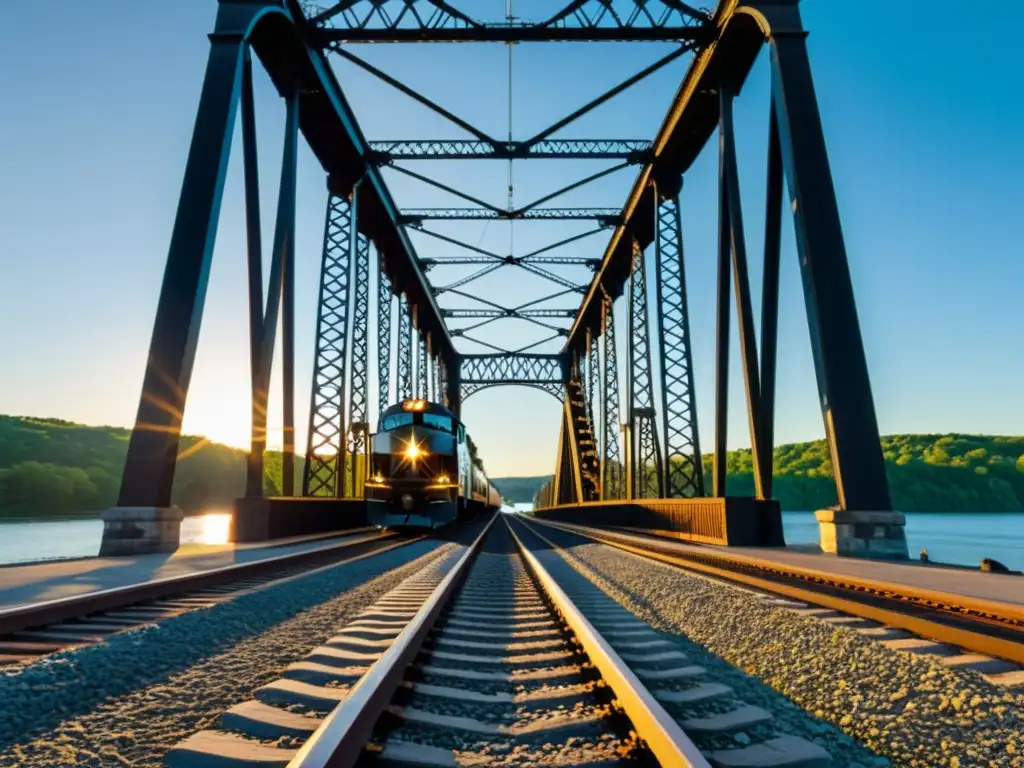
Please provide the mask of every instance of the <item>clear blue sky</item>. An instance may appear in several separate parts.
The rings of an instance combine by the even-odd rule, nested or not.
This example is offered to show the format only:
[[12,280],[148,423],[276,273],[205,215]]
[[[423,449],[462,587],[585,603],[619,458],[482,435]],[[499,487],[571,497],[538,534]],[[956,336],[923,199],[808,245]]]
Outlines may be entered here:
[[[806,0],[803,11],[882,432],[1024,432],[1022,329],[1024,325],[1024,251],[1020,234],[1020,181],[1024,176],[1024,95],[1016,46],[1024,5],[1000,3],[918,3]],[[0,412],[128,426],[132,424],[215,12],[213,0],[160,3],[101,0],[85,3],[17,3],[6,9],[0,34],[0,249],[4,270],[0,285]],[[240,143],[235,143],[185,428],[242,446],[247,436],[248,365]],[[662,46],[520,46],[514,47],[513,131],[521,139],[664,53]],[[355,51],[498,136],[507,130],[507,49],[501,46],[375,46]],[[492,475],[550,473],[553,463],[559,406],[547,395],[519,387],[482,392],[467,402],[463,415]],[[716,157],[712,143],[686,178],[683,206],[699,415],[705,447],[712,438]],[[784,443],[822,436],[791,226],[785,223],[777,439]],[[303,146],[299,173],[297,409],[300,445],[304,445],[325,187],[319,166]],[[460,132],[342,61],[334,64],[367,135],[372,138],[460,137]],[[689,60],[683,59],[560,135],[651,138]],[[762,58],[736,106],[749,252],[760,253],[768,74]],[[257,82],[265,239],[269,248],[280,156],[282,104],[263,75]],[[502,206],[505,202],[506,167],[498,162],[437,167],[439,177]],[[515,166],[515,199],[519,205],[597,166],[535,162]],[[505,269],[480,282],[479,294],[524,301],[550,290],[544,282]],[[559,202],[619,207],[635,174],[631,169]],[[450,233],[500,252],[508,249],[508,224],[449,225]],[[447,196],[392,174],[393,196],[408,207],[454,204]],[[515,250],[519,254],[576,230],[570,226],[531,224],[515,228]],[[738,357],[734,352],[730,446],[748,445]],[[480,336],[499,344],[524,344],[539,337],[515,320]],[[600,256],[607,239],[595,235],[572,252]],[[456,254],[417,236],[422,256]],[[270,408],[272,425],[280,423],[279,381]],[[504,3],[491,0],[479,13],[500,16]],[[750,279],[759,286],[760,270],[755,259]],[[434,172],[430,163],[416,163],[415,171]]]

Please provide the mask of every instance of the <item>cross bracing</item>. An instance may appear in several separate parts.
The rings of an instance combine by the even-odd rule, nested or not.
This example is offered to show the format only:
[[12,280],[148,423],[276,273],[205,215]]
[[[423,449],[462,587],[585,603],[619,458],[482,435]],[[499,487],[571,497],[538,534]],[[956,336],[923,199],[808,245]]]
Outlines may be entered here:
[[[312,437],[302,490],[330,495],[361,493],[357,469],[373,416],[394,397],[423,396],[441,399],[457,412],[463,399],[486,387],[515,383],[536,387],[563,399],[565,445],[600,445],[600,457],[559,456],[556,484],[561,502],[703,494],[703,464],[698,441],[680,190],[697,156],[718,146],[718,187],[699,193],[718,201],[717,310],[712,493],[724,498],[731,315],[735,312],[757,501],[770,500],[781,221],[785,209],[792,213],[818,390],[840,509],[891,510],[839,215],[797,0],[720,0],[713,13],[676,0],[572,0],[533,19],[520,16],[460,0],[341,0],[316,6],[296,0],[221,0],[157,311],[137,419],[128,449],[120,506],[167,508],[183,411],[203,309],[237,103],[241,101],[249,271],[253,414],[247,496],[260,496],[268,388],[279,319],[284,388],[282,493],[294,494],[295,222],[298,141],[304,139],[326,174],[328,199],[313,388]],[[375,42],[574,42],[634,42],[657,57],[590,99],[578,98],[570,79],[594,74],[575,57],[545,72],[549,95],[530,104],[569,111],[528,131],[513,123],[512,87],[529,91],[531,84],[514,80],[512,62],[538,46],[508,47],[508,124],[498,131],[460,115],[391,73],[387,55],[357,56],[349,44]],[[771,86],[761,301],[751,295],[733,106],[759,51],[770,47]],[[285,102],[284,153],[266,296],[263,288],[251,68],[258,58]],[[457,132],[368,141],[348,100],[355,70],[387,86]],[[676,92],[655,135],[628,139],[645,120],[610,125],[602,139],[597,111],[653,76],[671,78]],[[483,117],[490,115],[503,80],[463,69],[453,76],[419,79],[462,98],[463,108],[490,100]],[[532,189],[513,169],[566,161],[608,163],[588,175]],[[433,171],[431,164],[500,166],[507,163],[508,177],[488,188],[481,173]],[[385,125],[406,129],[429,125],[390,110]],[[626,188],[613,189],[623,170],[634,176],[624,204],[615,208]],[[376,296],[380,323],[372,345],[371,296]],[[771,544],[771,520],[757,523]],[[588,496],[579,496],[585,463]],[[380,269],[371,292],[371,263]],[[531,234],[547,227],[547,242]]]

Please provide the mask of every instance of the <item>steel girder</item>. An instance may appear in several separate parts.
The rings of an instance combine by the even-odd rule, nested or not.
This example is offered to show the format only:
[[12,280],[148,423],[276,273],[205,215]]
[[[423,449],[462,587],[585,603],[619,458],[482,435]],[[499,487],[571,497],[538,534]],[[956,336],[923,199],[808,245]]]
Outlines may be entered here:
[[505,310],[495,309],[442,309],[442,317],[456,319],[517,318],[571,318],[575,316],[575,309],[532,309],[518,310],[510,308]]
[[609,41],[673,41],[706,38],[707,13],[677,0],[635,1],[631,4],[613,3],[609,0],[573,0],[553,16],[536,22],[512,21],[480,21],[469,16],[442,0],[412,0],[392,3],[375,0],[344,0],[334,3],[302,2],[306,17],[316,26],[316,39],[324,46],[346,43],[389,42],[502,42]]
[[391,282],[383,265],[384,257],[383,253],[378,252],[380,268],[378,274],[378,298],[377,302],[378,314],[378,419],[390,404],[390,379],[392,335],[391,330],[391,321],[393,297]]
[[[647,193],[653,181],[670,197],[679,187],[682,174],[689,169],[719,125],[722,94],[737,94],[764,44],[770,47],[772,87],[771,104],[779,162],[789,189],[789,208],[792,212],[821,411],[834,471],[839,509],[892,510],[879,437],[876,415],[835,194],[797,0],[721,0],[714,14],[715,44],[698,51],[653,144],[653,159],[639,173],[567,340],[563,352],[584,347],[586,327],[599,327],[604,293],[620,296],[629,273],[632,236],[645,248],[654,238],[654,198]],[[770,488],[771,445],[764,441],[767,407],[751,417],[751,431],[758,434],[760,488]],[[753,389],[756,345],[748,342],[744,355],[748,376],[748,403],[767,399]],[[716,422],[724,423],[724,397],[716,408]],[[724,207],[727,212],[739,198],[736,191]],[[769,197],[768,214],[771,222],[776,201]],[[766,250],[766,261],[771,270],[772,254]],[[774,355],[775,338],[770,339],[771,359]],[[734,233],[724,227],[730,241],[735,241]],[[774,397],[773,381],[767,391]]]
[[344,493],[344,474],[346,447],[344,416],[345,393],[348,380],[347,359],[349,332],[349,312],[353,291],[351,269],[352,255],[357,235],[352,224],[355,217],[355,206],[344,198],[330,195],[328,200],[323,247],[309,425],[302,495],[338,497]]
[[645,140],[615,139],[548,139],[532,143],[524,142],[495,143],[473,139],[453,139],[449,140],[396,140],[371,142],[376,163],[385,165],[397,160],[480,159],[518,160],[533,159],[619,159],[634,163],[642,163],[648,160],[652,142]]
[[595,407],[599,396],[598,392],[599,388],[600,342],[598,335],[588,331],[587,380],[586,392],[587,402],[587,410],[593,426],[593,430],[596,438],[598,434],[598,414]]
[[549,393],[561,400],[564,394],[565,378],[561,356],[517,353],[498,353],[500,354],[462,355],[460,369],[461,397],[463,401],[473,394],[491,386],[519,384],[533,387]]
[[627,395],[630,399],[627,410],[626,455],[626,478],[627,498],[660,498],[662,494],[662,463],[656,427],[648,319],[646,269],[644,253],[634,241],[633,267],[631,274],[628,308],[627,355]]
[[623,499],[623,465],[619,437],[621,429],[619,402],[618,370],[613,309],[613,303],[610,297],[606,297],[602,316],[603,360],[601,395],[601,484],[601,500]]
[[[183,415],[191,382],[226,179],[238,102],[244,97],[242,143],[248,144],[246,177],[247,227],[250,237],[249,257],[257,255],[252,226],[259,219],[250,203],[258,200],[257,174],[250,160],[255,160],[255,121],[252,114],[250,50],[255,52],[286,104],[285,143],[291,157],[300,131],[334,186],[331,192],[346,197],[360,178],[367,179],[357,228],[390,253],[392,275],[422,308],[425,324],[436,333],[446,358],[453,361],[455,353],[413,248],[397,218],[398,212],[378,169],[369,159],[371,151],[324,54],[299,27],[308,26],[295,0],[220,1],[218,10],[178,203],[133,432],[129,442],[118,502],[119,507],[170,508]],[[294,446],[292,380],[292,319],[293,215],[280,215],[294,205],[294,184],[281,187],[278,221],[291,227],[279,228],[281,249],[275,248],[274,259],[283,252],[281,287],[268,297],[268,311],[280,303],[285,401],[283,408],[285,461],[283,476],[286,493],[292,479]],[[247,492],[262,494],[261,458],[266,429],[253,423],[254,457],[247,472]],[[253,377],[256,388],[251,416],[259,423],[264,374],[270,360],[259,359]],[[262,322],[257,346],[266,348],[275,334]],[[288,160],[281,169],[290,175],[294,165]],[[257,327],[251,312],[250,333]]]
[[423,208],[419,209],[403,209],[400,216],[401,223],[418,228],[425,220],[594,220],[603,226],[615,226],[621,221],[621,210],[606,208],[536,208],[523,211],[506,211],[489,208]]
[[398,353],[397,366],[396,396],[399,401],[413,397],[413,323],[411,311],[406,296],[402,294],[399,301]]
[[426,258],[420,259],[420,264],[425,272],[437,266],[491,265],[496,268],[502,266],[521,266],[524,262],[529,264],[568,265],[575,265],[586,266],[594,270],[599,266],[600,260],[584,257],[553,257],[537,256],[532,258],[507,256],[503,257],[482,256],[478,257]]
[[414,396],[421,399],[428,399],[427,382],[428,382],[427,371],[427,362],[428,358],[427,343],[427,338],[425,334],[418,334],[416,374],[416,388]]
[[660,355],[662,421],[665,450],[663,493],[666,498],[704,497],[704,481],[697,422],[689,321],[689,308],[686,291],[683,245],[678,197],[659,199],[656,211],[655,263],[658,329],[658,347]]
[[360,455],[366,460],[369,429],[368,416],[369,384],[369,304],[370,282],[369,274],[370,242],[362,235],[357,233],[355,257],[353,265],[353,286],[354,300],[352,318],[351,377],[351,388],[349,397],[348,450],[351,463],[348,481],[345,492],[346,498],[355,498],[362,494]]

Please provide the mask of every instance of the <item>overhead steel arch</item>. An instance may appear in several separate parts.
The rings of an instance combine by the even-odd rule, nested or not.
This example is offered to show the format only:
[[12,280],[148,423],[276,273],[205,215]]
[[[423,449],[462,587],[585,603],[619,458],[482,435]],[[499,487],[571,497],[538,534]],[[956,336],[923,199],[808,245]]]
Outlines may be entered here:
[[469,384],[463,383],[461,390],[461,401],[464,402],[470,397],[475,394],[486,389],[503,386],[523,386],[536,389],[551,395],[561,403],[564,398],[564,385],[551,383],[502,382],[488,383],[473,382]]

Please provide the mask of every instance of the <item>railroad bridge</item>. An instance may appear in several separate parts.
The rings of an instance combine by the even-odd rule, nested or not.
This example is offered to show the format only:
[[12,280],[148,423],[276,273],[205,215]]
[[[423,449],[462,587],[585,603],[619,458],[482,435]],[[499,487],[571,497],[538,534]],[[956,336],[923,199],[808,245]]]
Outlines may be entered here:
[[[116,551],[132,535],[136,551],[175,537],[181,513],[171,506],[171,491],[235,128],[240,125],[245,197],[252,397],[252,441],[246,493],[236,510],[236,537],[253,539],[323,523],[324,517],[359,505],[367,437],[386,405],[409,395],[440,400],[458,414],[464,400],[487,387],[516,384],[537,388],[562,401],[561,424],[537,439],[559,440],[554,477],[536,501],[547,517],[663,529],[693,540],[729,544],[783,544],[778,503],[771,500],[781,231],[785,217],[794,225],[818,395],[838,493],[839,506],[818,515],[838,551],[906,557],[901,515],[892,510],[854,296],[798,0],[721,0],[712,11],[677,0],[572,0],[551,16],[478,18],[441,0],[301,2],[297,0],[220,0],[164,274],[140,400],[117,507],[107,512],[104,551]],[[490,135],[364,58],[360,44],[472,43],[515,44],[659,43],[664,55],[532,136],[513,137],[501,136]],[[295,254],[297,158],[304,140],[323,169],[327,193],[307,445],[295,446]],[[693,328],[689,320],[687,260],[679,194],[698,155],[717,152],[717,188],[702,191],[717,200],[717,327]],[[740,194],[734,104],[760,55],[771,58],[763,216],[748,218],[764,228],[764,253],[749,255]],[[399,92],[444,119],[452,131],[433,140],[367,137],[331,65],[335,56],[367,72],[386,90]],[[635,137],[577,137],[576,121],[674,61],[690,60],[662,124]],[[256,66],[264,68],[284,103],[283,150],[269,266],[265,277],[253,78]],[[738,334],[755,481],[753,498],[726,497],[725,468],[730,342]],[[553,221],[579,222],[588,228],[529,252],[491,250],[448,234],[443,222],[476,219],[540,228]],[[417,169],[473,159],[507,163],[510,172],[507,205],[492,204]],[[283,497],[264,499],[263,474],[270,381],[279,325],[283,391]],[[530,201],[514,200],[511,171],[517,164],[540,159],[608,164],[586,177],[566,173],[564,185]],[[620,208],[555,207],[563,196],[629,168],[636,174]],[[486,294],[476,281],[500,269],[527,272],[551,285],[541,297]],[[423,208],[393,197],[385,178],[414,179],[468,205],[460,208]],[[699,435],[694,394],[696,376],[714,376],[714,422]],[[541,332],[530,344],[506,346],[485,333],[508,322],[528,323]],[[695,371],[690,350],[694,333],[714,333],[715,370]],[[754,317],[749,258],[763,259],[759,319]],[[714,465],[707,481],[700,456],[710,445]],[[433,278],[451,267],[463,270],[451,283]],[[307,458],[295,477],[297,452]],[[616,338],[616,313],[625,318]]]

